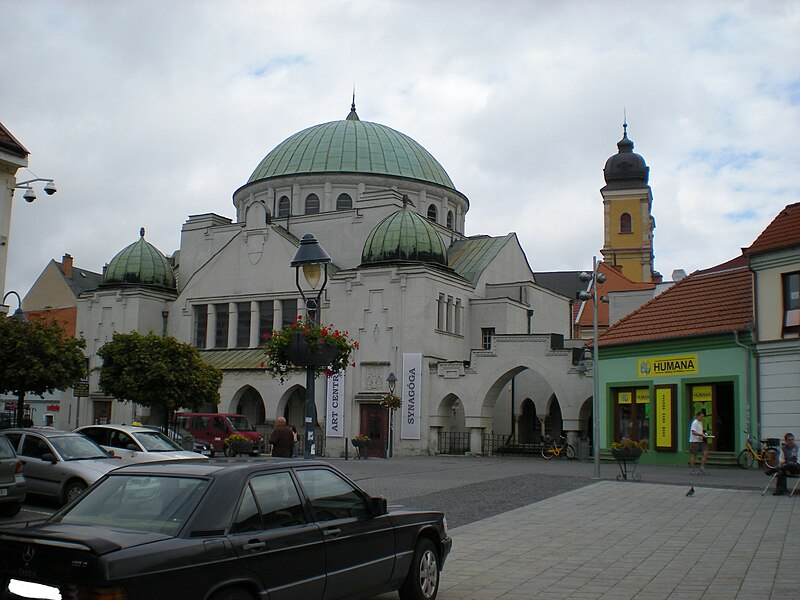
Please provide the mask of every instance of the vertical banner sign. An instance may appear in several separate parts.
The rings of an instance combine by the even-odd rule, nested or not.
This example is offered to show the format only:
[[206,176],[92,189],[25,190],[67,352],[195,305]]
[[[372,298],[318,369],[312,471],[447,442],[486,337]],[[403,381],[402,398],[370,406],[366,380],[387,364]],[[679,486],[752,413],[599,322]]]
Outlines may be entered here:
[[420,439],[420,403],[422,396],[421,384],[422,362],[422,353],[405,353],[403,357],[402,402],[401,414],[402,418],[401,427],[401,439]]
[[661,387],[655,389],[656,401],[656,435],[655,444],[657,448],[670,449],[673,447],[673,415],[672,408],[673,404],[672,389],[669,387]]
[[345,373],[343,369],[327,378],[326,429],[326,437],[343,437],[344,433],[344,419],[345,415],[344,402],[344,383]]

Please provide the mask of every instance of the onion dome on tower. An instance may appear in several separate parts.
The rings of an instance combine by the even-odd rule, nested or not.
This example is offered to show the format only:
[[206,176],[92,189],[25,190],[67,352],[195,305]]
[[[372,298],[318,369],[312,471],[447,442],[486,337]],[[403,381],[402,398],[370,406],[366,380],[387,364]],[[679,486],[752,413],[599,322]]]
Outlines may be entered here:
[[116,254],[104,270],[102,286],[118,286],[122,285],[143,286],[172,291],[176,291],[176,279],[172,268],[166,257],[154,246],[144,239],[145,229],[141,227],[139,240],[131,244]]
[[441,238],[431,223],[416,212],[409,209],[411,202],[405,195],[403,208],[385,218],[376,225],[368,236],[363,248],[361,267],[389,263],[426,263],[448,267],[447,250]]
[[643,157],[633,152],[634,144],[627,136],[627,121],[623,125],[624,131],[622,139],[617,143],[618,153],[610,157],[606,162],[604,169],[604,177],[607,184],[604,189],[631,189],[647,187],[649,177],[649,169]]

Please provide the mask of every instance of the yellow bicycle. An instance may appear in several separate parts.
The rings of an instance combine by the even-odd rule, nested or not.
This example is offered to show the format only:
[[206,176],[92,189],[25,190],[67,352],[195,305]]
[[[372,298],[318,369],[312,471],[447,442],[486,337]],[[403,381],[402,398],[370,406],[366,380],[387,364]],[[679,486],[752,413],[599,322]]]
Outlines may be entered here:
[[769,438],[765,440],[760,440],[760,446],[758,451],[755,450],[750,441],[750,437],[748,432],[744,432],[747,436],[747,441],[745,447],[738,456],[738,464],[740,468],[745,469],[751,468],[755,460],[757,461],[760,467],[775,468],[779,465],[779,440],[775,438]]
[[574,459],[577,457],[574,447],[566,442],[566,436],[560,435],[558,440],[547,437],[542,440],[541,455],[545,460],[549,460],[557,456],[563,456],[569,459]]

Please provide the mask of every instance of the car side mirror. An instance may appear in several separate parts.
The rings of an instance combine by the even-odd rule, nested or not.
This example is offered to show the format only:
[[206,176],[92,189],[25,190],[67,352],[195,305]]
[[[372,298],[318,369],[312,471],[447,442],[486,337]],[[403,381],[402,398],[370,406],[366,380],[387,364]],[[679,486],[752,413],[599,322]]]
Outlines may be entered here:
[[388,504],[386,498],[382,497],[370,497],[370,511],[373,516],[380,516],[384,515],[388,513]]
[[53,464],[54,464],[58,461],[53,453],[45,453],[41,455],[41,460],[45,462],[49,462]]

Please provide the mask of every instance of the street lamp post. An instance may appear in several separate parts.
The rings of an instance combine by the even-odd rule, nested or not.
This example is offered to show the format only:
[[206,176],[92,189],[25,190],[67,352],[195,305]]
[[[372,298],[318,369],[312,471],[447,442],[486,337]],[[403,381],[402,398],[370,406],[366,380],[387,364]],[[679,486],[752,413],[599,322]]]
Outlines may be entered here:
[[[391,458],[393,455],[393,433],[394,429],[393,420],[393,415],[395,410],[393,406],[390,406],[388,412],[388,431],[387,450],[386,454],[387,458]],[[386,379],[390,396],[394,396],[395,386],[396,388],[397,379],[394,373],[392,371]]]
[[[304,302],[308,318],[311,322],[317,322],[320,299],[328,279],[328,273],[327,266],[331,259],[313,234],[306,233],[301,240],[299,248],[290,264],[296,271],[296,286]],[[306,369],[306,397],[304,459],[311,459],[315,451],[315,367],[310,365]],[[304,291],[300,283],[300,271],[301,267],[306,281],[313,291],[308,296]],[[324,279],[321,286],[317,289],[324,271]]]
[[596,256],[593,256],[593,269],[591,274],[584,272],[580,273],[579,278],[582,282],[589,283],[589,291],[583,291],[578,294],[578,298],[583,301],[591,300],[593,304],[593,351],[592,355],[593,369],[593,395],[592,399],[593,421],[593,447],[594,479],[600,479],[599,434],[600,406],[599,398],[600,394],[599,374],[600,374],[598,347],[598,284],[605,282],[606,276],[602,273],[598,273],[598,264]]
[[[7,318],[19,321],[22,323],[27,323],[27,320],[22,309],[22,301],[20,296],[17,292],[12,290],[6,293],[3,297],[2,303],[0,303],[0,315],[4,315],[8,313],[10,307],[6,303],[7,298],[12,295],[16,297],[18,305],[17,309],[12,316]],[[22,427],[24,423],[24,393],[22,393],[18,399],[17,402],[15,418],[17,427]]]

